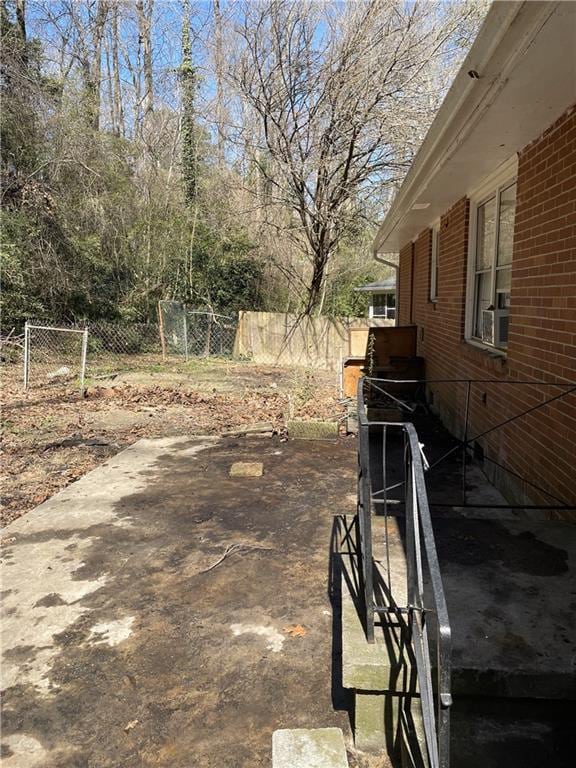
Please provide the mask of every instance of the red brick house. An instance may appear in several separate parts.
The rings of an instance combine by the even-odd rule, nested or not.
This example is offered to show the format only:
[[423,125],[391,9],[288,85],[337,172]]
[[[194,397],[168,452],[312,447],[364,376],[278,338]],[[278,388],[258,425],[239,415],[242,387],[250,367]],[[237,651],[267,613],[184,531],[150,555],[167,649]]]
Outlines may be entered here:
[[443,103],[374,241],[375,258],[399,252],[397,299],[399,325],[417,325],[418,353],[425,359],[428,401],[453,433],[470,439],[489,476],[512,501],[529,504],[576,504],[576,394],[570,387],[576,380],[576,2],[497,2],[492,5],[476,40]]

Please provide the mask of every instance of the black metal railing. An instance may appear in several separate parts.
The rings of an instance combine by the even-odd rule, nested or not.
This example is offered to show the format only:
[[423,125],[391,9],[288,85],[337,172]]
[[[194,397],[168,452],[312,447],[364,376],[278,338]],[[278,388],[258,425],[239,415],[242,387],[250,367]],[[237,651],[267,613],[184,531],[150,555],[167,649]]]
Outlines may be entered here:
[[[366,380],[361,379],[358,388],[358,436],[359,440],[358,523],[359,547],[365,628],[368,641],[374,642],[375,617],[396,613],[404,622],[419,687],[427,764],[432,768],[448,768],[450,745],[451,669],[451,631],[427,497],[422,455],[416,431],[412,423],[396,423],[369,419],[365,399]],[[388,523],[390,510],[397,514],[403,510],[405,523],[405,586],[395,595],[392,586]],[[385,518],[385,558],[376,565],[373,551],[372,518],[375,513]],[[374,587],[382,575],[389,588],[383,591]]]
[[[564,409],[559,415],[560,419],[568,421],[574,418],[576,402],[576,382],[504,379],[384,379],[365,377],[363,390],[368,388],[381,407],[397,407],[407,419],[412,419],[419,401],[427,404],[427,397],[437,388],[448,387],[450,401],[459,404],[458,423],[454,425],[458,434],[451,433],[455,443],[426,467],[426,471],[433,470],[450,460],[460,459],[461,483],[461,498],[444,499],[439,506],[468,507],[490,509],[504,508],[509,509],[572,512],[576,510],[573,500],[566,500],[559,496],[555,488],[546,488],[536,482],[534,477],[528,477],[505,465],[489,452],[483,452],[482,461],[492,469],[496,468],[524,488],[524,496],[528,499],[533,496],[548,500],[544,504],[526,501],[516,504],[509,503],[503,504],[470,503],[467,494],[467,472],[470,466],[469,455],[476,448],[490,435],[518,422],[543,413],[547,407],[556,406]],[[485,425],[482,429],[473,429],[472,411],[474,402],[481,401],[486,412],[487,394],[500,395],[502,390],[507,392],[500,397],[509,403],[501,419]],[[412,389],[416,396],[410,402],[398,395],[398,387]],[[535,428],[544,433],[545,427],[540,423]],[[517,413],[509,413],[515,401]],[[481,421],[487,419],[484,411]]]

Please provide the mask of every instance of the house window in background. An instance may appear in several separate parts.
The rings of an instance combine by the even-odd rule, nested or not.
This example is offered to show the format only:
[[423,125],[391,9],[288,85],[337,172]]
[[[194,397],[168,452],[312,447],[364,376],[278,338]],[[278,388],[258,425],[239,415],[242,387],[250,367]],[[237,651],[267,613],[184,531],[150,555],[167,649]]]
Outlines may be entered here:
[[372,296],[369,317],[380,317],[390,319],[395,319],[395,295],[392,293],[376,293]]
[[509,181],[496,189],[491,195],[475,206],[471,214],[475,216],[475,239],[470,253],[474,260],[472,275],[473,284],[469,296],[469,309],[472,319],[471,338],[497,348],[506,349],[508,340],[512,256],[516,199],[516,181]]

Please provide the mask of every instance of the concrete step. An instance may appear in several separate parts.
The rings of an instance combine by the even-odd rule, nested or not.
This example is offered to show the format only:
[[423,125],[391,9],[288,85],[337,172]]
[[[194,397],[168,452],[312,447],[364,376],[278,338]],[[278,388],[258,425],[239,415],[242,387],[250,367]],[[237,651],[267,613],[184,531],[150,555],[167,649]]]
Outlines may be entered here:
[[[542,511],[500,508],[507,500],[489,481],[478,463],[469,458],[466,474],[466,496],[469,504],[498,506],[490,508],[464,508],[453,505],[462,499],[462,455],[457,451],[425,475],[429,503],[444,505],[432,508],[434,532],[452,631],[452,687],[455,695],[576,700],[576,611],[572,608],[576,603],[576,525],[542,518]],[[391,536],[392,595],[398,604],[403,604],[405,589],[405,537],[401,506],[389,507],[389,513],[396,514],[398,535]],[[415,424],[427,458],[432,465],[456,444],[435,419],[417,417]],[[387,485],[403,480],[403,442],[399,439],[389,441],[386,454]],[[374,428],[370,443],[373,490],[382,489],[381,430]],[[383,538],[374,525],[374,557],[386,565]],[[398,487],[389,494],[401,496],[402,488]]]
[[319,729],[285,729],[274,731],[272,739],[272,768],[349,768],[342,730],[338,728],[321,728]]
[[[341,559],[342,672],[342,681],[345,688],[367,691],[385,691],[398,694],[417,693],[413,660],[410,647],[405,642],[408,630],[404,617],[392,614],[383,614],[374,635],[374,643],[368,643],[359,613],[358,576],[353,558],[343,553]],[[373,533],[375,541],[383,540],[386,522],[391,545],[390,554],[391,569],[396,576],[391,586],[398,605],[406,604],[406,559],[396,520],[373,519]]]
[[[382,616],[375,630],[375,643],[368,643],[358,611],[357,577],[353,560],[348,554],[342,554],[340,559],[341,571],[342,680],[344,687],[353,690],[355,698],[355,746],[361,751],[374,753],[387,752],[391,759],[401,759],[403,768],[421,768],[426,765],[421,705],[412,650],[406,642],[407,632],[403,616],[388,614]],[[389,535],[394,535],[395,521],[389,520]],[[403,560],[402,551],[397,547],[398,560]],[[375,529],[381,528],[384,521],[376,521]]]
[[576,719],[576,702],[568,702],[485,698],[475,699],[455,697],[451,715],[451,768],[486,768],[490,766],[510,768],[542,768],[547,765],[556,768],[573,768],[576,751],[576,731],[573,726]]
[[576,600],[576,526],[559,522],[436,519],[434,523],[437,548],[452,628],[453,656],[452,688],[455,695],[576,700],[576,612],[571,608]]
[[[569,607],[576,601],[574,573],[576,569],[576,526],[555,521],[436,518],[433,522],[437,549],[452,630],[452,690],[456,695],[576,700],[576,612]],[[387,520],[390,550],[391,590],[395,602],[400,605],[405,601],[406,574],[404,520]],[[360,675],[362,663],[375,680],[376,674],[370,667],[377,664],[384,643],[391,653],[389,669],[379,668],[379,678],[390,690],[400,671],[402,659],[398,656],[397,630],[388,630],[386,640],[377,636],[375,645],[354,664],[356,677]],[[384,578],[384,529],[382,519],[376,519],[373,526],[374,552]]]

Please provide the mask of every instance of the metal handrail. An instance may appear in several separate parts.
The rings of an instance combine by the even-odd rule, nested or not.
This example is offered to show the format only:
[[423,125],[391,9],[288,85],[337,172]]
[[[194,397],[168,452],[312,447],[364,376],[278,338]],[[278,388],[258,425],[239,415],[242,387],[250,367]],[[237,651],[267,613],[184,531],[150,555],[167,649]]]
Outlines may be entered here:
[[[576,381],[549,381],[514,379],[388,379],[365,377],[364,381],[373,390],[380,394],[404,412],[413,413],[417,407],[397,397],[389,390],[391,385],[416,385],[427,388],[431,385],[442,384],[465,385],[465,402],[461,438],[454,436],[457,442],[432,463],[426,470],[435,468],[458,451],[462,451],[462,497],[460,501],[444,501],[443,506],[469,506],[467,502],[466,478],[468,463],[467,452],[480,440],[488,435],[544,408],[576,394]],[[528,386],[534,388],[555,388],[561,392],[545,395],[541,401],[529,406],[478,432],[470,432],[471,421],[470,416],[474,385],[496,385],[500,387],[511,387]],[[529,478],[520,474],[486,453],[483,460],[516,478],[532,490],[554,501],[558,504],[535,504],[525,503],[516,505],[506,504],[506,508],[549,510],[575,510],[576,505],[560,498],[548,489],[542,487]],[[502,505],[470,504],[477,508],[497,508]]]
[[[374,563],[372,547],[372,512],[375,494],[372,488],[370,460],[370,429],[382,429],[383,482],[382,497],[378,500],[387,516],[388,508],[386,473],[386,439],[391,431],[400,431],[404,438],[404,500],[406,527],[407,606],[396,605],[395,610],[407,615],[410,641],[412,647],[421,699],[422,715],[428,761],[431,768],[448,768],[450,745],[451,669],[451,630],[428,503],[422,458],[418,436],[413,424],[368,420],[364,395],[365,379],[361,378],[358,385],[359,471],[358,515],[359,543],[366,635],[369,642],[374,642],[374,614],[390,612],[390,606],[380,606],[376,603],[374,588]],[[428,619],[431,614],[435,616],[435,646],[437,657],[435,686],[433,680]],[[425,583],[430,592],[424,593]]]

